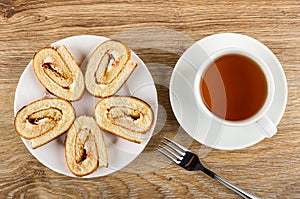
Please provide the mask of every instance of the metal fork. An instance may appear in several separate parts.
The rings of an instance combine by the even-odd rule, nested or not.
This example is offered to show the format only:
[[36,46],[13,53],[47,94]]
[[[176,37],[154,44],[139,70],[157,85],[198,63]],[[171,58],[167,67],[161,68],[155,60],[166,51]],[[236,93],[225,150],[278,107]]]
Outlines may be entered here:
[[164,138],[166,142],[162,141],[160,142],[164,145],[159,145],[160,149],[158,149],[159,152],[174,162],[178,165],[184,168],[189,171],[199,170],[203,172],[212,178],[217,180],[219,182],[239,195],[243,198],[248,199],[260,199],[260,198],[241,189],[224,179],[219,176],[210,170],[203,166],[199,159],[197,155],[193,153],[184,147],[173,141],[165,137]]

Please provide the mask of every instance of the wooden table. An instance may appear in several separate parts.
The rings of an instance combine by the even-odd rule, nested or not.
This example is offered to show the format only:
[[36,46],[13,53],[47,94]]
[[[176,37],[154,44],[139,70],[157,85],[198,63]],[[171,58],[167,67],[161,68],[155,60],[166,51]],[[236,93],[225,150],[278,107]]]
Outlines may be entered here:
[[[199,154],[208,149],[190,138],[179,125],[173,114],[169,100],[169,81],[173,68],[181,54],[194,42],[212,34],[227,32],[242,33],[258,39],[272,50],[283,66],[288,82],[288,100],[285,113],[278,127],[278,133],[273,137],[246,149],[233,151],[211,150],[203,160],[204,164],[220,175],[242,188],[258,195],[263,198],[300,198],[300,70],[300,0],[259,1],[207,0],[197,2],[187,1],[168,2],[164,1],[126,1],[122,2],[114,1],[44,1],[38,0],[32,1],[5,1],[0,2],[0,99],[1,110],[0,169],[0,198],[60,198],[219,198],[239,198],[237,195],[200,172],[188,172],[171,163],[156,151],[160,140],[165,136],[172,138],[177,137],[189,144],[189,148]],[[135,160],[123,169],[105,177],[90,179],[81,179],[63,176],[44,166],[28,152],[14,128],[13,123],[14,118],[13,109],[15,90],[20,76],[36,50],[63,38],[82,34],[100,35],[125,41],[146,63],[153,77],[157,87],[159,107],[157,125],[153,136],[146,148]]]

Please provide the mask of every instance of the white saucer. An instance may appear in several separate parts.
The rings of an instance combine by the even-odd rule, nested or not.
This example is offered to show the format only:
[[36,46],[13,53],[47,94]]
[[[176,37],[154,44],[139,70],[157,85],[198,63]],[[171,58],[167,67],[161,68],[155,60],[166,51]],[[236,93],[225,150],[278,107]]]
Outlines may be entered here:
[[[116,95],[129,96],[133,96],[143,100],[149,104],[153,110],[155,119],[152,128],[143,136],[141,144],[137,144],[118,137],[103,131],[105,141],[107,149],[109,166],[106,168],[99,168],[93,173],[83,177],[88,178],[103,176],[110,174],[121,169],[134,160],[143,150],[151,138],[156,122],[158,107],[157,93],[153,79],[144,62],[132,51],[131,54],[131,60],[138,63],[137,67],[133,72],[126,82]],[[31,154],[39,160],[43,164],[49,168],[57,172],[65,175],[75,177],[68,169],[65,158],[64,146],[65,134],[63,135],[48,143],[36,149],[32,149],[30,141],[22,138],[22,140]],[[31,61],[25,69],[20,78],[17,87],[15,95],[14,114],[23,107],[31,102],[45,97],[45,90],[36,77],[33,71]],[[91,35],[82,35],[65,38],[52,44],[54,46],[59,46],[63,44],[68,48],[78,64],[81,64],[81,69],[84,70],[87,61],[94,50],[99,44],[108,39],[104,37]],[[86,90],[83,96],[79,101],[73,102],[72,103],[76,111],[76,116],[85,115],[94,116],[94,110],[95,104],[101,99],[90,95]]]
[[199,142],[205,145],[213,148],[229,150],[245,148],[255,144],[262,140],[267,136],[263,134],[262,128],[253,124],[242,127],[232,127],[224,125],[212,120],[198,110],[193,91],[194,80],[196,73],[202,62],[208,58],[211,54],[228,47],[239,47],[248,49],[265,61],[269,67],[274,78],[275,86],[275,92],[274,99],[269,110],[267,111],[267,115],[276,126],[282,117],[286,106],[287,98],[287,84],[285,75],[282,67],[275,55],[264,45],[260,42],[250,37],[244,35],[231,33],[223,33],[209,36],[197,42],[185,51],[178,61],[174,69],[170,82],[170,99],[172,108],[176,118],[185,131],[192,137]]

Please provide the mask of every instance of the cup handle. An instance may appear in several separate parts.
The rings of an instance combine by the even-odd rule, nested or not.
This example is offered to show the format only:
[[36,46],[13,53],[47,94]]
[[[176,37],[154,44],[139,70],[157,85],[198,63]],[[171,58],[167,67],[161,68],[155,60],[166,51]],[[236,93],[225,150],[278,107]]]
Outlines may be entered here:
[[271,137],[277,132],[277,128],[275,124],[271,121],[269,117],[265,116],[263,117],[259,120],[256,123],[256,125],[263,129],[264,133],[268,139],[269,138]]

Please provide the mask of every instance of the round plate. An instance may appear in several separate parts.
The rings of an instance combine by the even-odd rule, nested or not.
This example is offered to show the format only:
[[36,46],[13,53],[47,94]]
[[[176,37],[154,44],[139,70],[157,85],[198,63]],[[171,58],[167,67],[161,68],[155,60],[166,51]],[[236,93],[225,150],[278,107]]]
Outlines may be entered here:
[[[87,178],[104,176],[119,170],[134,160],[144,149],[151,137],[156,123],[158,105],[157,94],[154,82],[151,75],[143,61],[133,52],[131,52],[131,60],[136,62],[139,64],[126,82],[116,95],[129,96],[133,96],[143,100],[150,105],[154,113],[154,122],[152,128],[144,136],[141,144],[137,144],[118,137],[103,131],[104,138],[107,149],[109,166],[106,168],[100,168],[90,175],[84,176]],[[40,162],[49,168],[59,173],[69,176],[74,176],[68,169],[65,158],[64,146],[65,134],[64,134],[43,146],[33,150],[30,141],[22,138],[24,143],[33,156],[37,158]],[[31,102],[45,97],[46,92],[44,88],[37,79],[33,71],[31,61],[27,66],[20,78],[17,87],[15,95],[14,110],[15,115],[21,108]],[[104,37],[88,35],[77,36],[69,37],[51,44],[56,47],[63,44],[68,48],[78,64],[80,64],[84,75],[84,68],[90,56],[94,50],[99,44],[108,39]],[[76,116],[85,115],[94,116],[94,108],[96,104],[100,99],[92,96],[86,91],[80,101],[72,102],[76,112]]]
[[262,140],[266,137],[260,127],[254,124],[241,127],[233,127],[225,125],[213,120],[198,110],[193,91],[194,79],[198,69],[203,62],[216,52],[229,47],[237,47],[246,48],[264,60],[269,67],[274,78],[275,86],[275,96],[271,106],[267,112],[267,115],[276,126],[282,117],[284,112],[287,100],[287,84],[285,75],[282,67],[275,55],[264,45],[260,42],[250,37],[244,35],[231,33],[225,33],[209,36],[197,42],[185,51],[178,61],[174,69],[170,82],[170,99],[172,108],[176,118],[185,131],[192,137],[199,142],[213,148],[231,150],[244,148],[255,144]]

